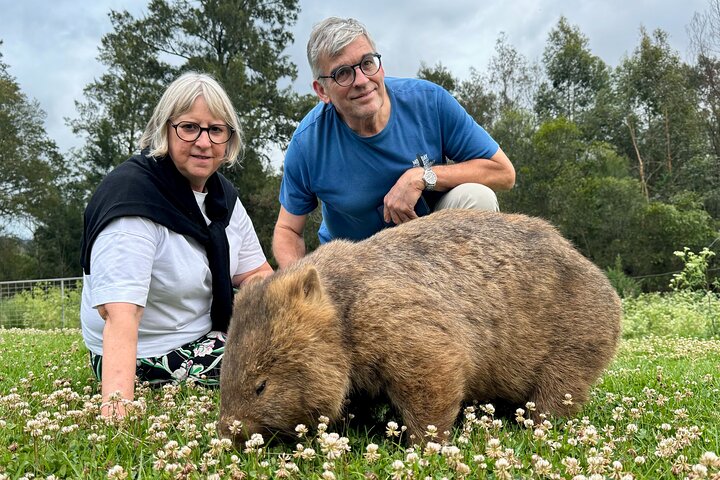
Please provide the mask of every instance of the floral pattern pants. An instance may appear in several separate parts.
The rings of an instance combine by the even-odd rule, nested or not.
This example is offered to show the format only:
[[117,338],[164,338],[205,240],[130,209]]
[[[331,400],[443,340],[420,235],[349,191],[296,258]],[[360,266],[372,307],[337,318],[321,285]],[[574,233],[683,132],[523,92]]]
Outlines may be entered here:
[[[136,376],[139,382],[147,382],[151,385],[159,386],[165,383],[178,383],[189,379],[204,386],[215,387],[219,385],[221,361],[224,353],[226,334],[218,331],[212,331],[198,339],[159,357],[143,358],[137,359],[136,368]],[[90,353],[90,358],[92,369],[96,378],[101,381],[102,373],[102,356]]]

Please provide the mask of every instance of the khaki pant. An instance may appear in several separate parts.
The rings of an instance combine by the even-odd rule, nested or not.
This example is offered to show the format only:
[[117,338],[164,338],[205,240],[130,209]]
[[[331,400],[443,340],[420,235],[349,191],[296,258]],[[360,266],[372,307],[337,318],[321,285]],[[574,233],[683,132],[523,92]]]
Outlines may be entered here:
[[497,212],[499,208],[498,200],[493,190],[485,185],[474,183],[461,184],[450,190],[437,202],[434,209],[435,211],[443,209],[454,208],[459,208],[485,210]]

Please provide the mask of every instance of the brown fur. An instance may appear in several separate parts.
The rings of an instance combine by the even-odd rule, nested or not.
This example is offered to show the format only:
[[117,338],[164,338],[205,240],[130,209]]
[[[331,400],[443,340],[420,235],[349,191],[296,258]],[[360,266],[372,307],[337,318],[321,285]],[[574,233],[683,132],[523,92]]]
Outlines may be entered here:
[[[617,295],[602,272],[580,254],[549,224],[538,218],[467,210],[445,210],[379,233],[363,242],[334,241],[321,247],[291,267],[240,291],[236,299],[221,374],[221,430],[225,435],[232,420],[241,420],[246,428],[242,438],[252,433],[291,432],[297,424],[314,425],[320,414],[338,420],[350,392],[386,393],[411,433],[420,439],[427,425],[435,425],[440,433],[451,428],[464,401],[501,401],[520,406],[534,400],[538,411],[562,416],[572,414],[588,397],[589,389],[613,357],[620,332],[621,305]],[[565,393],[571,393],[575,406],[563,404]]]

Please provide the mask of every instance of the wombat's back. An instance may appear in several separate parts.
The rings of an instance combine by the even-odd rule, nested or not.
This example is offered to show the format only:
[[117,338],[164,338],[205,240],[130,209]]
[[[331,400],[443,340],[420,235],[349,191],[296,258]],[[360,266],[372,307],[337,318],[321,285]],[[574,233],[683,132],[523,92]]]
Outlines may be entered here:
[[537,384],[554,384],[580,401],[584,400],[588,388],[612,358],[619,335],[621,309],[619,299],[602,271],[576,251],[548,222],[526,216],[466,210],[443,210],[382,232],[360,243],[336,241],[320,247],[297,265],[313,264],[349,331],[348,336],[359,366],[355,371],[355,385],[370,390],[377,387],[373,379],[376,370],[403,370],[397,352],[403,352],[414,361],[430,356],[428,375],[447,375],[449,371],[432,367],[444,363],[460,370],[461,388],[469,398],[480,392],[485,396],[521,401],[537,395]]

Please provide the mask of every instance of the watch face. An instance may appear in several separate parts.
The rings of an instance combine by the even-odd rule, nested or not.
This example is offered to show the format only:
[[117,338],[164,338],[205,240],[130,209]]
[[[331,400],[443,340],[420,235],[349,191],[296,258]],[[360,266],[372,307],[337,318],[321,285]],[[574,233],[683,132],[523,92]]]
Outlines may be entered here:
[[430,189],[434,187],[436,183],[437,179],[437,177],[434,171],[430,169],[426,169],[423,175],[423,179],[426,185],[426,188]]

